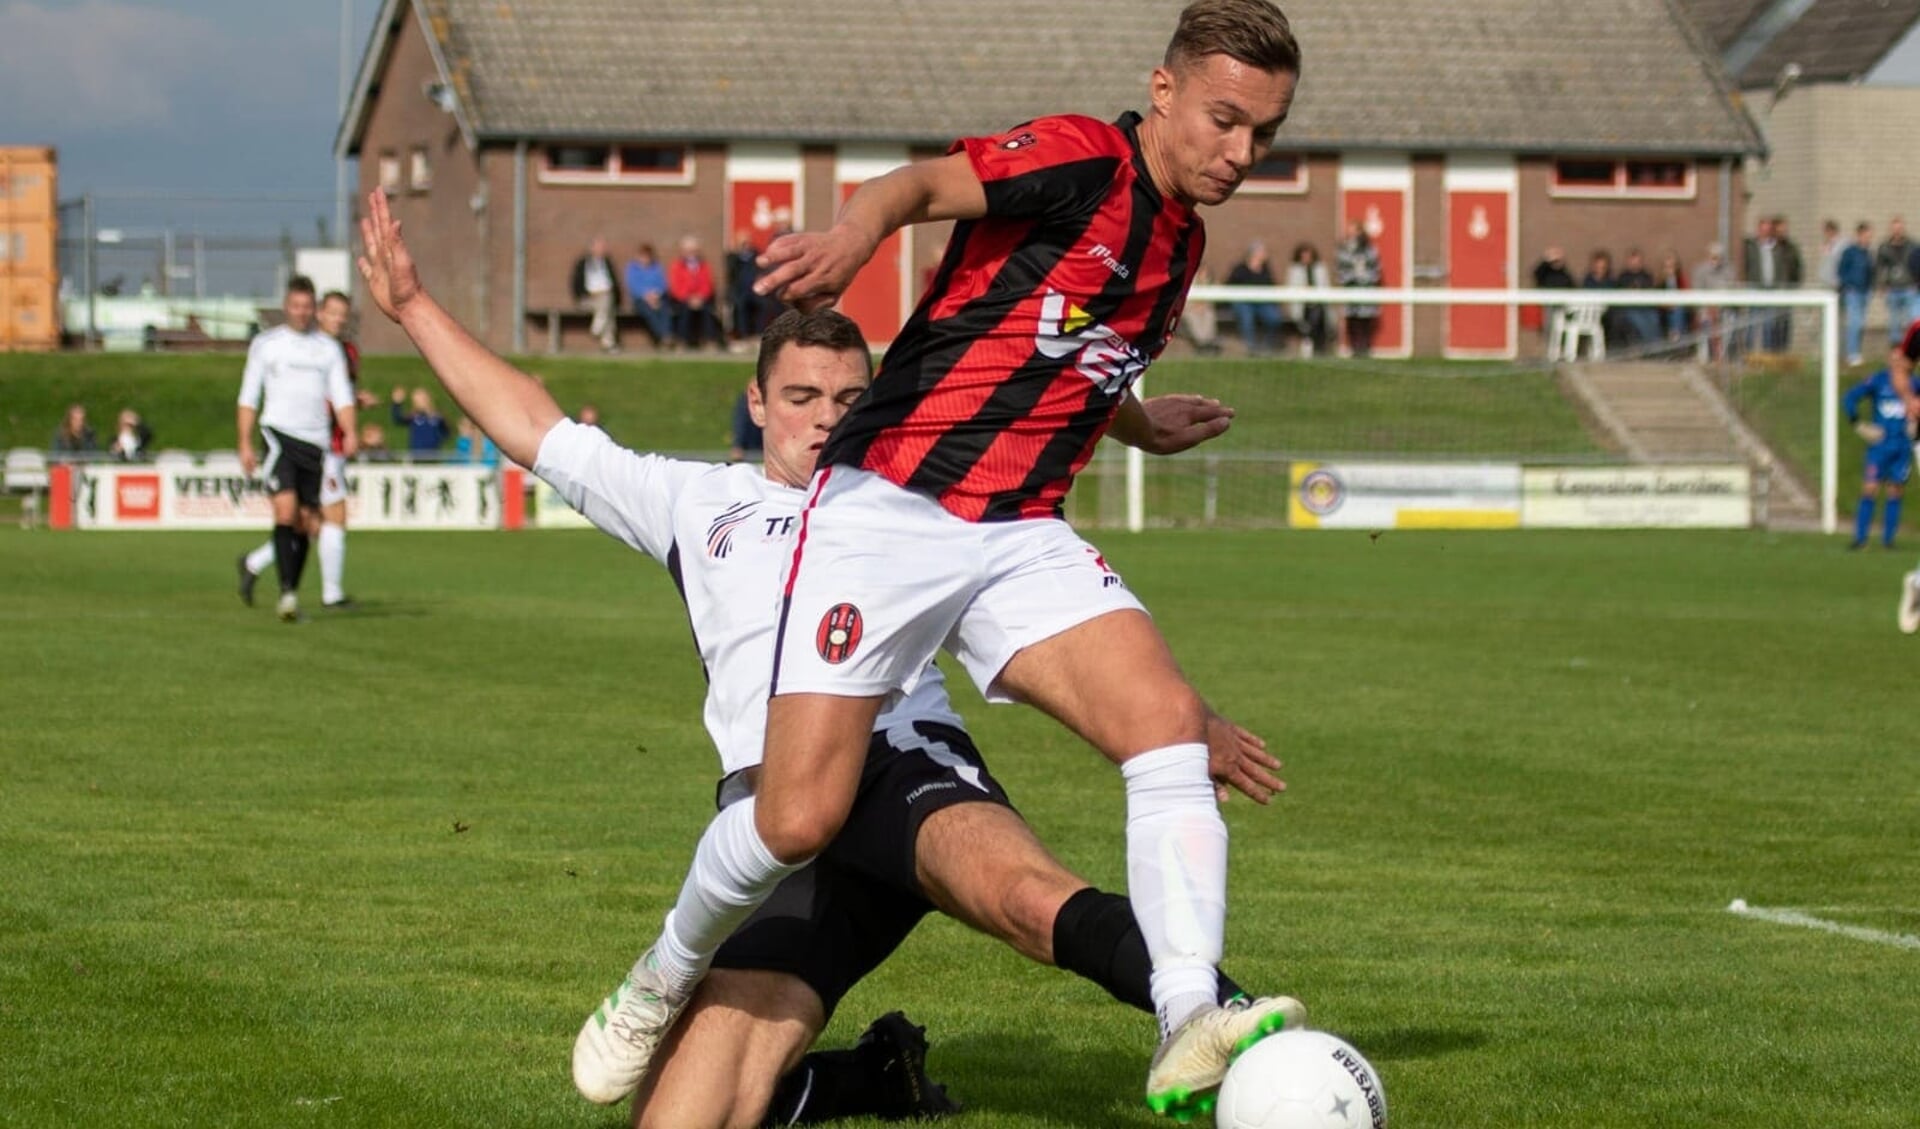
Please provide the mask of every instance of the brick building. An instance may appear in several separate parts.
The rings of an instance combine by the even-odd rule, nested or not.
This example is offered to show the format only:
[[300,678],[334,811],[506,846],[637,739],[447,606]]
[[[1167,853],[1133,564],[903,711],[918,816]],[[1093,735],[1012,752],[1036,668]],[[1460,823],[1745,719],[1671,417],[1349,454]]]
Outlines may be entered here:
[[[1684,0],[1747,100],[1768,144],[1768,156],[1749,162],[1750,211],[1757,215],[1785,214],[1797,241],[1810,257],[1819,245],[1821,221],[1833,218],[1849,240],[1857,221],[1873,223],[1877,239],[1885,236],[1888,219],[1902,214],[1911,227],[1920,227],[1920,196],[1897,139],[1904,124],[1920,120],[1920,88],[1861,84],[1920,20],[1920,0],[1817,0],[1813,3],[1772,0]],[[1885,311],[1876,303],[1870,312],[1877,323]]]
[[[384,186],[436,291],[489,345],[511,350],[541,343],[544,310],[568,305],[568,269],[594,234],[607,235],[621,260],[642,240],[666,250],[683,232],[700,236],[714,261],[734,231],[762,239],[782,222],[819,229],[858,183],[907,161],[940,153],[954,137],[996,131],[1043,113],[1073,111],[1110,118],[1139,104],[1181,6],[1180,0],[1065,0],[1041,7],[1009,0],[704,0],[648,0],[621,8],[580,0],[513,6],[489,0],[385,0],[337,141],[339,152],[359,159],[362,192]],[[1362,219],[1381,243],[1387,282],[1503,286],[1523,278],[1547,243],[1563,244],[1577,263],[1591,250],[1676,249],[1688,263],[1742,225],[1743,160],[1763,145],[1704,41],[1667,0],[1474,0],[1288,0],[1306,62],[1297,104],[1276,149],[1234,201],[1210,214],[1209,264],[1220,278],[1256,236],[1282,260],[1301,241],[1330,258],[1346,216]],[[945,244],[942,229],[904,232],[874,260],[844,304],[878,342],[891,338]],[[1378,351],[1505,356],[1519,346],[1512,314],[1464,319],[1427,308],[1387,311]],[[369,322],[365,343],[374,350],[403,347],[392,327]]]

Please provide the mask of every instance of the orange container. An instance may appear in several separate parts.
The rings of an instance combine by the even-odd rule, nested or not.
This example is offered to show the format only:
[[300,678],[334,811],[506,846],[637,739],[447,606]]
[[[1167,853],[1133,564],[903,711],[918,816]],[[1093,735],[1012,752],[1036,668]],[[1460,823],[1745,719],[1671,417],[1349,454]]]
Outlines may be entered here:
[[57,180],[55,150],[48,147],[0,147],[0,224],[27,221],[42,221],[50,225],[56,217],[57,199],[56,194]]
[[57,234],[57,172],[55,151],[48,147],[0,147],[0,350],[53,348],[59,342],[58,285],[55,249]]

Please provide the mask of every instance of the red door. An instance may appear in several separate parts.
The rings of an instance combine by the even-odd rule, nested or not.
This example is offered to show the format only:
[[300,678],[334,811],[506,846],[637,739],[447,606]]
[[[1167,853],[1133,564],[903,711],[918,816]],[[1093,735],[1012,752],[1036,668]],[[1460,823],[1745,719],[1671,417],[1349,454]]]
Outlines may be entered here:
[[[1453,190],[1448,192],[1448,277],[1451,288],[1503,289],[1514,285],[1509,273],[1513,252],[1510,225],[1511,194],[1507,191]],[[1449,306],[1447,320],[1447,349],[1448,353],[1510,356],[1514,349],[1514,309],[1503,306],[1459,306]]]
[[[1399,189],[1345,189],[1341,229],[1343,237],[1349,223],[1359,221],[1368,233],[1379,255],[1383,287],[1398,288],[1408,286],[1406,260],[1408,233],[1406,229],[1407,192]],[[1408,346],[1407,310],[1404,306],[1381,306],[1381,318],[1376,330],[1374,350],[1380,353],[1405,353]]]
[[[839,302],[839,309],[857,323],[870,344],[876,347],[884,346],[896,336],[905,319],[903,284],[906,274],[903,235],[898,230],[883,242],[869,261],[856,276]],[[840,203],[844,203],[860,185],[844,182],[840,187]]]
[[794,215],[795,186],[790,180],[771,181],[737,180],[730,185],[728,223],[725,242],[727,247],[733,247],[740,232],[747,232],[757,250],[763,250],[777,232],[797,227]]

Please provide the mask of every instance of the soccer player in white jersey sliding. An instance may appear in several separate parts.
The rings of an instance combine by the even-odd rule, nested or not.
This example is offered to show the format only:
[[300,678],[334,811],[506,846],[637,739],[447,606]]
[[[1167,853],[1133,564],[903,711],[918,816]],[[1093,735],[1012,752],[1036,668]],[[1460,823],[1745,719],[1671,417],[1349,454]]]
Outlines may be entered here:
[[[276,610],[281,621],[294,622],[299,618],[297,591],[309,546],[308,523],[301,510],[319,510],[325,450],[336,421],[343,432],[341,451],[346,458],[356,453],[355,402],[340,342],[315,329],[316,304],[313,283],[302,275],[289,280],[284,303],[285,323],[257,335],[250,345],[236,410],[237,445],[244,472],[249,476],[260,469],[271,497],[275,562],[281,591]],[[256,456],[253,436],[257,422],[267,450],[264,462]]]
[[[342,452],[345,432],[336,418],[330,446],[324,456],[318,513],[302,508],[302,532],[311,537],[317,535],[323,608],[344,610],[354,603],[344,592],[344,570],[346,551],[346,459]],[[345,334],[351,315],[351,300],[343,291],[328,291],[320,300],[316,321],[321,331],[339,342],[346,360],[349,384],[358,392],[358,350]],[[275,562],[275,542],[271,538],[238,561],[240,599],[251,607],[258,576]]]
[[1130,387],[1171,339],[1206,243],[1200,207],[1224,204],[1267,151],[1289,112],[1302,63],[1286,17],[1268,0],[1195,0],[1185,8],[1148,85],[1146,110],[1111,123],[1067,114],[1038,118],[995,136],[963,138],[946,157],[914,163],[863,184],[827,232],[786,235],[769,246],[755,290],[807,309],[834,302],[890,234],[913,222],[958,221],[927,293],[882,360],[873,384],[823,446],[799,541],[785,575],[762,772],[756,796],[715,817],[664,930],[635,964],[617,1007],[630,1038],[596,1044],[587,1065],[609,1088],[637,1084],[724,939],[782,879],[831,843],[853,804],[871,723],[889,695],[909,689],[943,645],[992,699],[1029,702],[1060,721],[1117,765],[1125,781],[1129,895],[1149,948],[1161,1038],[1146,1072],[1144,1099],[1155,1112],[1187,1118],[1209,1107],[1237,1051],[1286,1022],[1286,1001],[1261,999],[1242,1011],[1218,1007],[1216,969],[1224,948],[1228,841],[1208,778],[1205,704],[1180,671],[1152,621],[1122,587],[1101,587],[1096,554],[1061,519],[1062,500],[1103,433],[1154,453],[1174,453],[1225,429],[1226,420],[1142,406]]
[[[1059,865],[1013,812],[948,704],[939,672],[931,666],[917,686],[877,719],[853,812],[833,847],[793,876],[730,938],[635,1103],[637,1125],[672,1127],[805,1123],[837,1116],[933,1114],[945,1108],[944,1098],[924,1083],[918,1035],[895,1015],[881,1019],[856,1051],[804,1054],[845,991],[887,956],[925,913],[936,906],[1036,959],[1077,972],[1142,1010],[1152,1009],[1146,946],[1124,897],[1098,892]],[[625,451],[597,429],[568,422],[542,386],[485,351],[424,295],[382,201],[373,199],[365,237],[368,288],[384,310],[404,306],[403,323],[456,400],[509,457],[530,465],[598,526],[667,566],[683,596],[709,683],[705,717],[727,773],[719,793],[724,806],[748,796],[755,782],[777,608],[765,597],[792,545],[805,484],[828,432],[870,382],[870,357],[856,326],[838,312],[787,313],[768,328],[748,403],[768,438],[765,468],[684,462]],[[1219,777],[1262,803],[1281,785],[1258,739],[1217,718],[1209,726]],[[599,1038],[617,1033],[617,1006],[604,1010],[591,1028]],[[626,1091],[595,1091],[588,1077],[582,1091],[598,1101],[617,1101]],[[1222,997],[1239,1009],[1238,987],[1223,980]]]

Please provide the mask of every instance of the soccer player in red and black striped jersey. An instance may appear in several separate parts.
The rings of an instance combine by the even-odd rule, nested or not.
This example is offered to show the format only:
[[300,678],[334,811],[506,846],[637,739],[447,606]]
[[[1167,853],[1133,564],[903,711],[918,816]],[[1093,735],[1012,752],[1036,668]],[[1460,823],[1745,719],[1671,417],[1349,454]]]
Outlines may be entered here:
[[1193,396],[1138,401],[1129,389],[1171,338],[1205,244],[1198,206],[1223,204],[1270,145],[1291,104],[1301,58],[1285,16],[1267,0],[1199,0],[1185,9],[1151,85],[1148,111],[1109,124],[1081,117],[1045,117],[869,182],[848,201],[831,231],[787,236],[768,247],[758,291],[809,308],[833,302],[887,236],[910,222],[959,221],[933,286],[884,359],[874,382],[825,442],[784,582],[762,767],[754,800],[733,805],[710,824],[664,932],[589,1024],[623,1036],[576,1043],[575,1078],[640,1080],[720,943],[778,881],[828,845],[851,809],[871,723],[887,697],[912,688],[929,658],[944,644],[992,700],[1029,702],[1054,716],[1119,765],[1126,780],[1130,896],[1153,962],[1152,992],[1162,1031],[1145,1090],[1153,1109],[1185,1116],[1206,1108],[1234,1052],[1305,1013],[1287,998],[1215,1004],[1225,913],[1226,835],[1207,768],[1206,705],[1181,675],[1151,620],[1100,555],[1060,520],[1061,500],[1103,433],[1159,454],[1180,450],[1225,431],[1231,412]]

